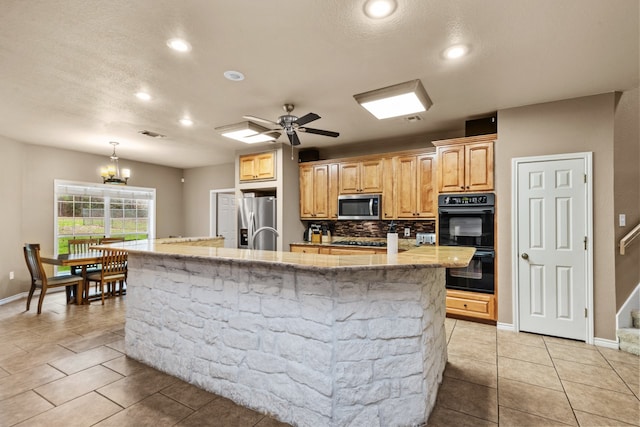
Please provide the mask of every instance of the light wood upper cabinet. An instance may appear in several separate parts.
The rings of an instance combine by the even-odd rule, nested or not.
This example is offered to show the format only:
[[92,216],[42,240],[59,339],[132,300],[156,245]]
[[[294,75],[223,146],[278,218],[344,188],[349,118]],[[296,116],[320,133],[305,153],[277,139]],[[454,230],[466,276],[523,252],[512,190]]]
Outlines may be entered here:
[[323,219],[330,218],[329,208],[330,180],[330,164],[320,164],[318,165],[302,165],[299,167],[300,185],[300,217],[303,219]]
[[437,148],[438,173],[437,175],[439,192],[443,193],[452,192],[466,192],[489,191],[494,190],[494,160],[493,147],[496,134],[464,138],[432,142]]
[[484,191],[493,190],[494,186],[494,167],[493,142],[478,143],[465,145],[465,182],[467,191]]
[[344,162],[339,164],[339,194],[345,194],[374,193],[381,193],[383,185],[383,159],[374,159],[355,162]]
[[395,168],[396,158],[385,158],[383,161],[384,175],[383,180],[382,203],[382,219],[392,219],[396,218],[397,206],[396,199],[397,201],[396,193]]
[[397,184],[396,211],[397,218],[434,218],[436,214],[435,180],[436,172],[434,154],[426,154],[415,156],[402,156],[397,158],[396,167]]
[[338,216],[338,207],[339,185],[339,165],[336,163],[332,163],[328,165],[329,167],[329,177],[328,212],[328,218],[330,219],[337,220]]
[[246,155],[239,156],[240,181],[267,180],[271,180],[275,179],[275,151],[270,151],[270,152]]

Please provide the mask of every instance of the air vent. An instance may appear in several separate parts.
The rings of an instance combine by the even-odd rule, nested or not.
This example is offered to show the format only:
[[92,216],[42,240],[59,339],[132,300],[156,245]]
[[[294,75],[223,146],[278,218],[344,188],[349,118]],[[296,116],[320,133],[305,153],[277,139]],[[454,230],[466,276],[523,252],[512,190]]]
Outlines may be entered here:
[[156,132],[155,132],[147,130],[142,130],[137,133],[153,138],[164,138],[167,136]]
[[416,115],[412,116],[409,116],[404,118],[404,120],[408,123],[412,123],[420,121],[422,121],[422,119],[420,116]]

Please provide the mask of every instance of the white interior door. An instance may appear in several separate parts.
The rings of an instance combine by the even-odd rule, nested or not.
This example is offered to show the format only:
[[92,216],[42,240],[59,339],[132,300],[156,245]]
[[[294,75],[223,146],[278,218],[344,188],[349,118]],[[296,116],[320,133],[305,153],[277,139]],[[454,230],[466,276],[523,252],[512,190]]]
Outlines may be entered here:
[[568,158],[516,163],[517,185],[517,211],[515,215],[517,236],[517,286],[519,322],[519,330],[587,341],[587,313],[589,288],[587,243],[589,214],[585,158]]
[[236,215],[237,215],[236,210],[235,195],[232,193],[217,193],[217,234],[224,237],[224,247],[229,248],[237,248]]

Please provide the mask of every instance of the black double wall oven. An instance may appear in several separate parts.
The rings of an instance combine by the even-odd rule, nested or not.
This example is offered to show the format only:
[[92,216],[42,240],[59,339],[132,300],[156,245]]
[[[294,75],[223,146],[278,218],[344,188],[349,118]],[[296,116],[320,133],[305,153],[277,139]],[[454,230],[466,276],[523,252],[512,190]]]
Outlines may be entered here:
[[494,240],[495,197],[493,193],[481,193],[477,194],[442,194],[438,196],[439,230],[439,246],[461,246],[474,247],[476,251],[468,267],[464,268],[451,268],[446,270],[446,288],[450,289],[493,294],[495,289],[494,270],[495,257]]

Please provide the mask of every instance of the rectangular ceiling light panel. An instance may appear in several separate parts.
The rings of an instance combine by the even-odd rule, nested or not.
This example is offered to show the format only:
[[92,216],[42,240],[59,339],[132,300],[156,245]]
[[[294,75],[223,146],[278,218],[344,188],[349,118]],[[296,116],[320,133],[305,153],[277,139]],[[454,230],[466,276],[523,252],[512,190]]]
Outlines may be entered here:
[[383,119],[413,114],[426,111],[431,107],[432,102],[419,79],[415,80],[359,94],[353,96],[359,104],[360,104],[378,119]]
[[254,123],[247,121],[215,128],[222,136],[243,142],[249,144],[271,141],[275,140],[274,136],[267,134],[263,134],[263,132],[268,132],[270,129],[265,128]]

